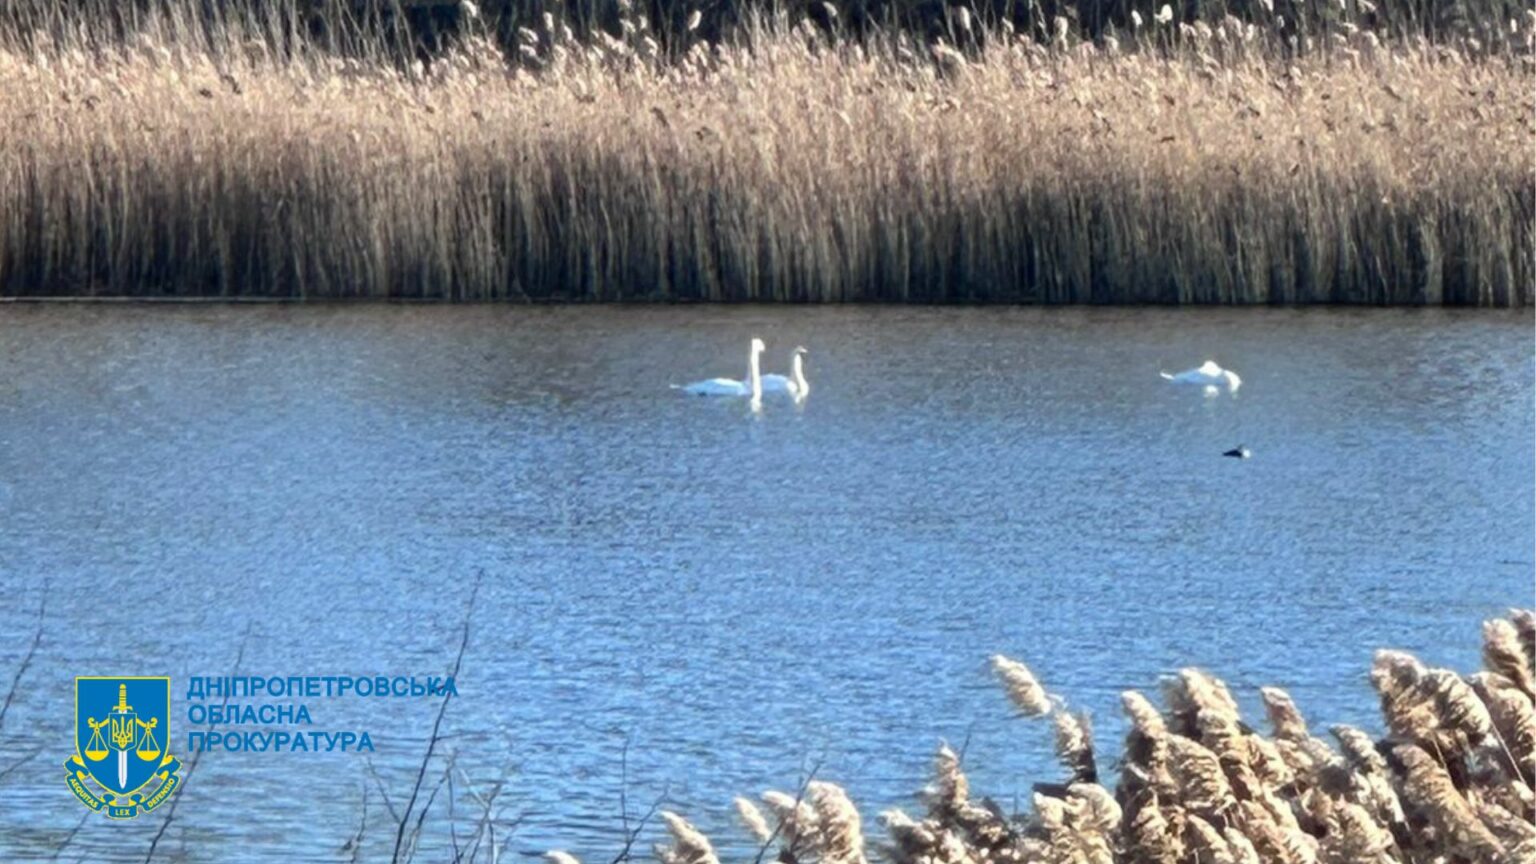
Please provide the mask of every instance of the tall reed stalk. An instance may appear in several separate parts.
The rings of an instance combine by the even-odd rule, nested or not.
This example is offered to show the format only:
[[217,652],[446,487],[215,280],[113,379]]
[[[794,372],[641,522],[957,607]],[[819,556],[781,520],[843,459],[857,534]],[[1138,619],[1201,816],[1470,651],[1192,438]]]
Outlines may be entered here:
[[206,20],[191,3],[166,2],[135,16],[80,18],[42,0],[28,0],[41,12],[0,32],[0,296],[221,297],[844,302],[1530,304],[1536,197],[1529,16],[1502,43],[1398,41],[1343,27],[1320,49],[1298,56],[1267,28],[1230,18],[1208,22],[1153,19],[1090,43],[1064,18],[1047,43],[965,14],[932,40],[886,30],[855,41],[839,25],[757,17],[724,42],[693,41],[673,58],[638,13],[585,42],[553,16],[521,31],[514,50],[469,25],[444,52],[415,60],[397,50],[383,20],[359,19],[318,37],[281,5]]

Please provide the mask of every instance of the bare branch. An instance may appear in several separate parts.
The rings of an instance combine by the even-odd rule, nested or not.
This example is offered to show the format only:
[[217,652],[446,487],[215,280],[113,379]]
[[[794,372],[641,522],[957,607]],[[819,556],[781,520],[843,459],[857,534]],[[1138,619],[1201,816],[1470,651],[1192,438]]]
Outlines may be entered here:
[[43,638],[48,591],[48,584],[45,583],[37,615],[37,624],[33,639],[16,672],[3,702],[0,706],[0,729],[3,729],[5,718],[13,702],[21,681],[34,659]]
[[[391,860],[395,864],[399,864],[405,844],[408,821],[413,812],[423,784],[425,775],[441,736],[440,729],[453,694],[447,693],[444,697],[436,716],[426,750],[421,761],[411,795],[398,822],[396,840]],[[483,580],[483,571],[478,571],[467,602],[459,648],[449,678],[456,679],[462,666],[462,661],[469,642],[471,620],[479,590]]]

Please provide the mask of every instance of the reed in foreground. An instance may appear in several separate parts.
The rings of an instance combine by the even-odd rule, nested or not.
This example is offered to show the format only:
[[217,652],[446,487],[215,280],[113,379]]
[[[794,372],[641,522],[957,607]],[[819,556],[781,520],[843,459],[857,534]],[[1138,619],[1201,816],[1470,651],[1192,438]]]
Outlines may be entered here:
[[[1008,816],[990,799],[975,797],[954,751],[940,747],[933,781],[922,793],[927,813],[916,818],[896,809],[880,815],[886,837],[878,849],[866,851],[860,813],[841,788],[826,782],[810,782],[798,796],[770,790],[760,798],[770,814],[745,798],[735,801],[744,826],[763,850],[757,860],[861,864],[873,857],[904,864],[986,864],[990,861],[1053,864],[1509,864],[1536,860],[1536,707],[1536,613],[1518,611],[1484,625],[1484,670],[1468,677],[1426,666],[1405,652],[1378,651],[1371,674],[1388,732],[1380,741],[1352,726],[1331,726],[1328,739],[1316,737],[1288,694],[1274,687],[1261,690],[1271,732],[1268,737],[1246,726],[1224,682],[1191,668],[1164,684],[1163,711],[1135,690],[1121,696],[1130,724],[1114,792],[1100,784],[1097,753],[1085,718],[1066,713],[1060,700],[1052,700],[1058,756],[1065,774],[1059,782],[1036,784],[1031,812]],[[710,840],[677,814],[666,813],[670,843],[656,847],[658,860],[679,864],[719,864]],[[1025,716],[1037,716],[1041,701],[1019,695],[1040,689],[1032,675],[1021,690],[1019,664],[1002,657],[994,661],[1006,693]],[[577,864],[569,854],[550,853],[556,864]]]
[[210,33],[166,21],[111,36],[62,27],[56,33],[0,40],[0,295],[222,296],[553,300],[1528,304],[1533,299],[1536,177],[1526,18],[1502,49],[1387,42],[1362,29],[1298,57],[1250,23],[1153,21],[1092,43],[1079,41],[1065,21],[1046,45],[958,16],[948,39],[925,43],[892,33],[855,42],[806,24],[760,22],[724,44],[699,43],[672,61],[639,24],[587,44],[551,17],[510,53],[473,34],[430,63],[398,66],[381,55],[344,59],[287,36],[231,25]]

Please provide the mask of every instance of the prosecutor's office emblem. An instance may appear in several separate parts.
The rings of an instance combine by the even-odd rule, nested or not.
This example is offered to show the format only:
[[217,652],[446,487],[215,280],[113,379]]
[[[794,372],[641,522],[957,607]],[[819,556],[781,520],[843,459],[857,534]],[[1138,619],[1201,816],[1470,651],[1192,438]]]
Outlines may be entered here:
[[156,809],[179,787],[181,763],[165,750],[170,738],[170,679],[166,677],[76,677],[76,753],[65,764],[68,785],[79,800],[92,810],[103,812],[111,819],[128,819]]

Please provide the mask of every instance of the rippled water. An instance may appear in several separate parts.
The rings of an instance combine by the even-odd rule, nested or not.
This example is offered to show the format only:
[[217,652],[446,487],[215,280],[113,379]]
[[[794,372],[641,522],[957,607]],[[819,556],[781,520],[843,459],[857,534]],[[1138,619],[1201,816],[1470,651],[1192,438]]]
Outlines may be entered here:
[[[1194,663],[1227,679],[1252,714],[1259,684],[1286,685],[1314,721],[1374,723],[1374,700],[1364,676],[1372,649],[1394,645],[1461,669],[1475,665],[1480,619],[1533,599],[1532,315],[1432,311],[779,309],[772,308],[0,307],[0,687],[20,666],[45,599],[44,640],[0,729],[0,861],[47,859],[71,836],[67,860],[143,860],[159,818],[116,824],[85,812],[64,785],[62,763],[73,749],[73,675],[168,674],[176,681],[172,750],[185,749],[187,676],[230,673],[246,631],[242,673],[441,675],[451,663],[469,584],[485,576],[442,752],[455,754],[458,832],[478,818],[464,789],[500,780],[518,855],[560,846],[605,861],[619,848],[621,789],[632,821],[660,794],[735,850],[744,840],[728,821],[730,796],[795,785],[806,768],[845,785],[867,811],[912,803],[938,741],[965,742],[973,788],[1006,802],[1053,777],[1048,725],[1013,719],[985,664],[994,651],[1026,659],[1051,689],[1094,715],[1106,762],[1121,733],[1117,692]],[[397,809],[408,795],[436,706],[423,700],[315,700],[316,728],[369,730],[378,747],[370,762],[356,755],[207,753],[182,792],[156,861],[342,861],[370,790],[365,861],[393,846],[380,789]],[[667,383],[740,371],[750,335],[765,336],[775,372],[796,343],[810,347],[814,393],[802,409],[772,401],[755,417],[740,403],[682,398]],[[1212,357],[1244,375],[1235,399],[1175,390],[1156,375]],[[445,789],[427,826],[427,844],[450,845]],[[1241,442],[1254,452],[1247,462],[1218,455]]]

